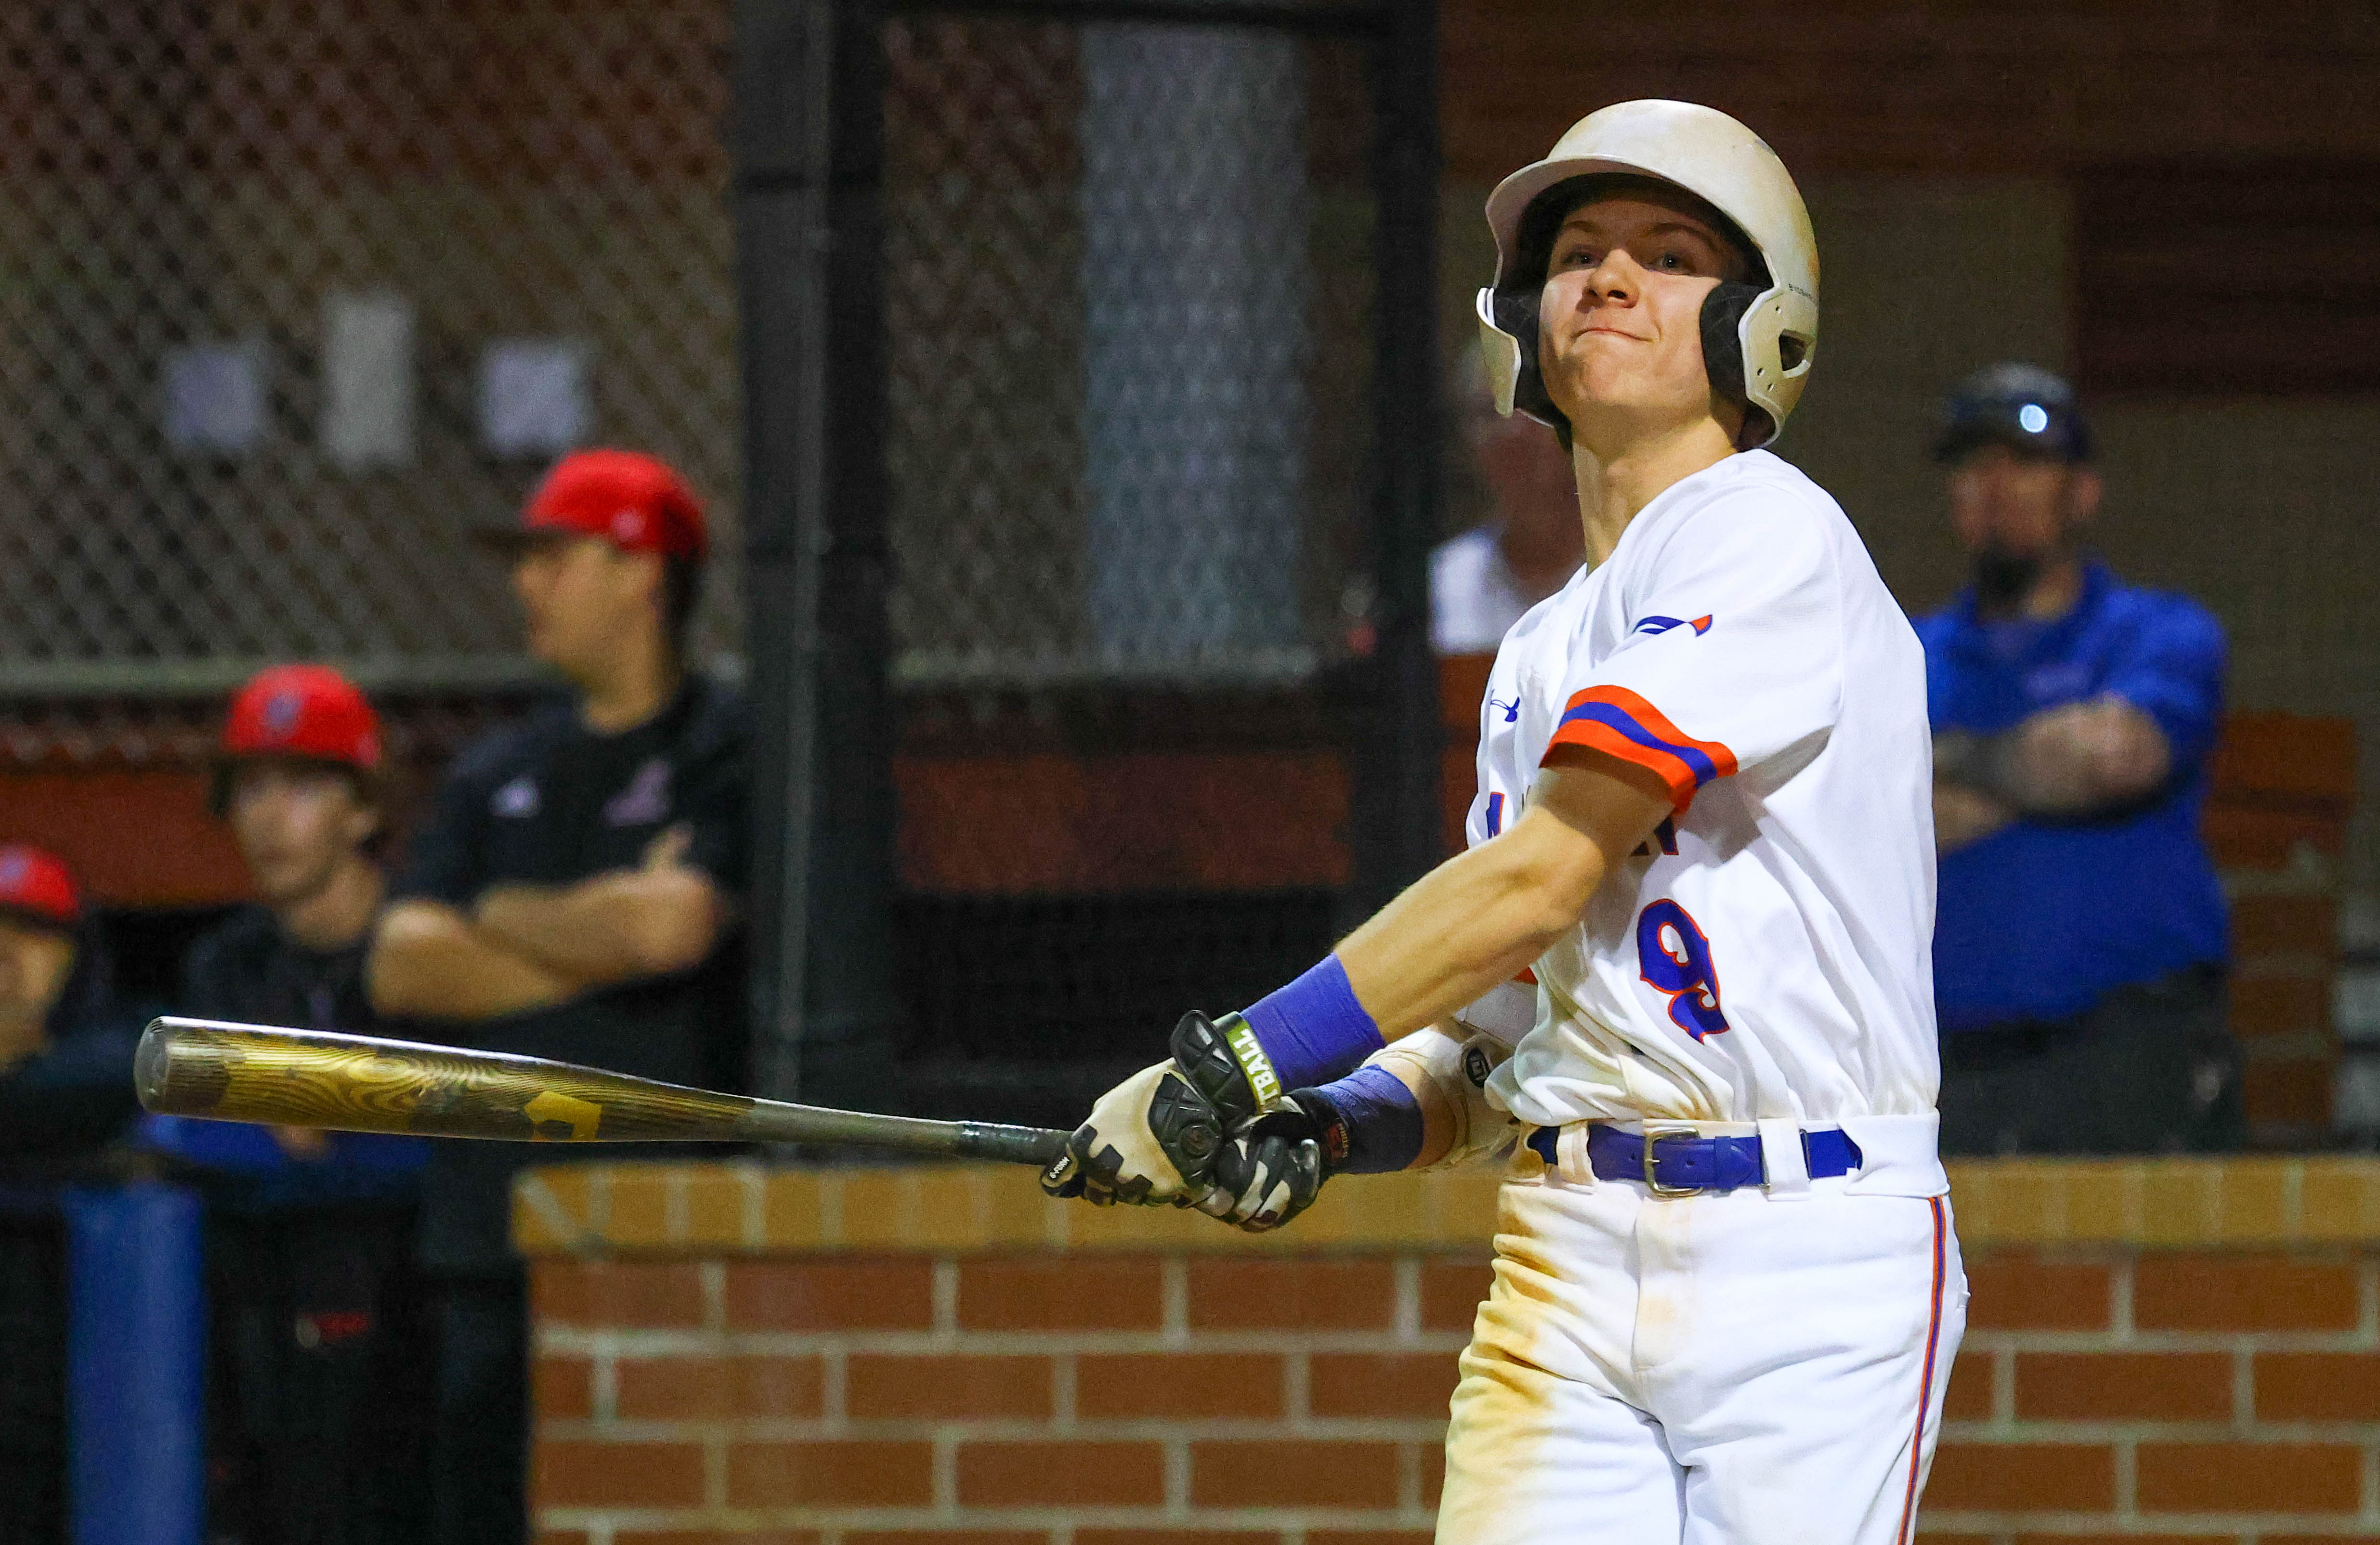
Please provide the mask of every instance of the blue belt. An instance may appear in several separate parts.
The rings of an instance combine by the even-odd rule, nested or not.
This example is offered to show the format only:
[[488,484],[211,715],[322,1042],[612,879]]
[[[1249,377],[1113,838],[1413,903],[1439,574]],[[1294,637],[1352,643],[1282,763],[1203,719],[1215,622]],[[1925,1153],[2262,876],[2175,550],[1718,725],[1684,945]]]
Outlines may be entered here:
[[[1658,1195],[1683,1195],[1705,1191],[1726,1191],[1764,1183],[1763,1147],[1759,1136],[1702,1137],[1686,1134],[1629,1133],[1598,1122],[1591,1126],[1586,1145],[1590,1167],[1598,1179],[1644,1182]],[[1800,1132],[1809,1175],[1814,1179],[1833,1177],[1855,1172],[1864,1161],[1859,1146],[1840,1129],[1812,1129]],[[1536,1127],[1525,1141],[1549,1165],[1557,1164],[1558,1127]]]

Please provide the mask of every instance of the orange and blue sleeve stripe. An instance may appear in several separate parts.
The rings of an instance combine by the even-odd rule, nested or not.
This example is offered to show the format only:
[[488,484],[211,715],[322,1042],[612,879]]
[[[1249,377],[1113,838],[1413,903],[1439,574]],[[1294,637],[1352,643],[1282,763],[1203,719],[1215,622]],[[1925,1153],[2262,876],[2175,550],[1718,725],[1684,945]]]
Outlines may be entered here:
[[1571,699],[1548,745],[1548,755],[1557,747],[1577,745],[1649,769],[1669,786],[1674,809],[1683,812],[1699,787],[1714,779],[1732,775],[1737,770],[1736,757],[1725,745],[1689,737],[1643,698],[1621,687],[1596,687],[1582,691]]

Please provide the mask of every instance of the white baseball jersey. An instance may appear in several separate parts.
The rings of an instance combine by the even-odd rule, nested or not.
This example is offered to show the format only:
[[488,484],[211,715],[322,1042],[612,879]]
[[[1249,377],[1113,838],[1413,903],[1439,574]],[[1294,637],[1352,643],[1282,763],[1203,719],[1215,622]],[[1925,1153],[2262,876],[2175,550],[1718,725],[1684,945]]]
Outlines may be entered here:
[[[1505,638],[1489,679],[1468,835],[1475,845],[1511,826],[1551,747],[1584,746],[1651,770],[1670,786],[1674,815],[1597,894],[1575,930],[1536,962],[1532,1025],[1488,1086],[1491,1100],[1536,1126],[1601,1119],[1834,1123],[1866,1116],[1931,1116],[1939,1083],[1930,963],[1935,875],[1925,669],[1920,643],[1836,502],[1789,463],[1756,450],[1733,456],[1666,489],[1630,523],[1612,555],[1528,612]],[[1467,1017],[1495,1029],[1495,1004]]]

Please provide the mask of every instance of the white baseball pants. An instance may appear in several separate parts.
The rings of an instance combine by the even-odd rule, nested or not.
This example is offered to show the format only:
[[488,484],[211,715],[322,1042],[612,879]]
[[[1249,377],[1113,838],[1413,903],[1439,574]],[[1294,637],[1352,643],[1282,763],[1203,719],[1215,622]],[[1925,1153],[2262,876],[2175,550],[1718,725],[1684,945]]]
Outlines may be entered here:
[[1760,1187],[1666,1199],[1632,1182],[1568,1183],[1523,1150],[1501,1189],[1494,1285],[1477,1316],[1453,1402],[1437,1545],[1908,1545],[1938,1427],[1941,1397],[1964,1325],[1967,1290],[1947,1198],[1846,1193],[1844,1179],[1810,1181],[1799,1195],[1773,1198]]

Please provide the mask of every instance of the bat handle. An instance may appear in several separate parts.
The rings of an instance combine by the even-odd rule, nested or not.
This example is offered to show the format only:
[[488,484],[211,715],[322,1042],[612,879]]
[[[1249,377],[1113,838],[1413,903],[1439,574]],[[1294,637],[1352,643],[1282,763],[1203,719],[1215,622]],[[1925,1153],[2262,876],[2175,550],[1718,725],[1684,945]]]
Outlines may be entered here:
[[1046,1167],[1064,1153],[1070,1132],[977,1122],[962,1122],[953,1151],[960,1157]]

